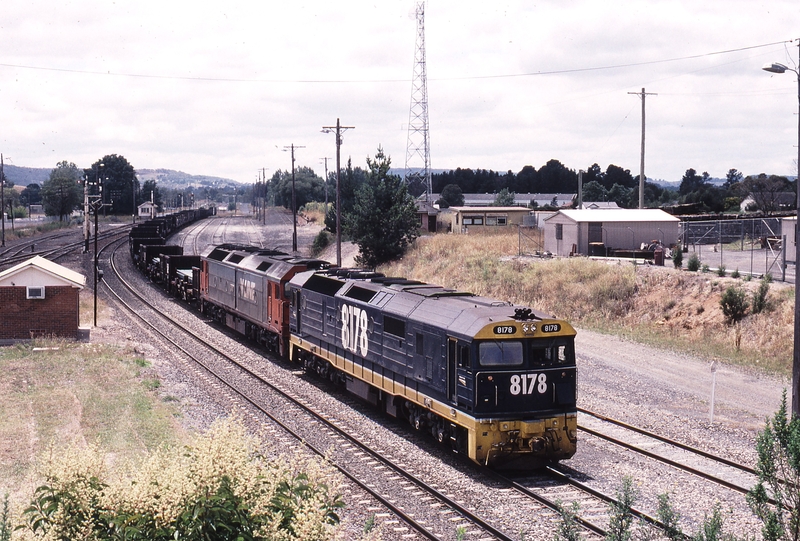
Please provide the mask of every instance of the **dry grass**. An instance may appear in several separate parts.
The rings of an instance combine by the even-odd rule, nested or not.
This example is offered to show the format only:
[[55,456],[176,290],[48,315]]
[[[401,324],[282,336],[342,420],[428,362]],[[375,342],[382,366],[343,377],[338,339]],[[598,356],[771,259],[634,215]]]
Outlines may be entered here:
[[[725,324],[719,300],[729,284],[744,287],[750,300],[759,283],[676,270],[669,267],[635,266],[628,262],[590,260],[586,258],[556,259],[519,258],[517,233],[501,234],[439,235],[421,238],[402,260],[379,269],[386,274],[404,276],[527,305],[565,319],[580,327],[615,334],[660,347],[683,351],[738,364],[756,366],[784,374],[790,372],[793,330],[793,288],[773,282],[768,297],[769,308],[764,313],[746,316],[738,330]],[[737,331],[740,336],[740,347],[736,349]]]
[[4,375],[0,382],[0,493],[15,494],[34,483],[32,468],[36,459],[54,442],[59,446],[97,444],[104,448],[110,456],[131,457],[166,442],[176,443],[183,433],[175,419],[178,414],[176,407],[161,401],[141,383],[152,376],[142,365],[141,358],[132,352],[116,347],[60,341],[44,341],[31,344],[0,348],[0,370]]

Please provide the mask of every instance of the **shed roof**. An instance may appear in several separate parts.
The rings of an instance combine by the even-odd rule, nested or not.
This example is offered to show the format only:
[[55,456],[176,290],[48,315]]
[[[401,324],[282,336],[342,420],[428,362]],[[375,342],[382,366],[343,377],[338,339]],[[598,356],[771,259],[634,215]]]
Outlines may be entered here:
[[34,257],[4,271],[0,273],[0,286],[13,286],[34,285],[55,286],[68,285],[82,289],[86,282],[86,276],[39,256]]
[[[570,209],[568,210],[560,210],[555,216],[560,214],[565,216],[571,220],[578,223],[593,222],[670,222],[680,222],[680,219],[665,212],[659,209],[584,209],[582,210]],[[552,219],[552,216],[546,219]]]

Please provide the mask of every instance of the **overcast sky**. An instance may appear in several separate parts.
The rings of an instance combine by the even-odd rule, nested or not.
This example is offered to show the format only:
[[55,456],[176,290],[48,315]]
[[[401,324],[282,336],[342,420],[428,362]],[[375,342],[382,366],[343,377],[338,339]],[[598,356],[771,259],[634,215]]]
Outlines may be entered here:
[[[166,168],[254,183],[262,167],[268,174],[292,168],[286,146],[297,145],[296,164],[323,173],[322,157],[334,170],[335,137],[320,130],[337,122],[356,128],[345,133],[341,159],[362,166],[381,144],[396,168],[405,164],[416,33],[413,0],[339,1],[280,0],[207,2],[132,0],[5,0],[0,11],[0,152],[17,166],[51,167],[64,159],[85,168],[105,154],[123,154],[135,168]],[[552,158],[575,170],[615,164],[639,174],[641,113],[640,90],[655,94],[646,97],[646,177],[677,181],[688,167],[722,178],[731,167],[747,173],[796,174],[799,81],[794,73],[775,75],[762,71],[762,64],[775,61],[797,68],[800,6],[797,0],[575,1],[429,0],[425,15],[431,158],[432,169],[466,167],[518,172],[525,164],[539,168]]]

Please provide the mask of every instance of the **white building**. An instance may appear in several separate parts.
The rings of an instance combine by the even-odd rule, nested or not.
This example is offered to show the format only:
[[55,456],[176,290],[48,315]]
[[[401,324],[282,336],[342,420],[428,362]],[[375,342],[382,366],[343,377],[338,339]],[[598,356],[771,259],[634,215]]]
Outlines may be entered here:
[[643,244],[647,245],[655,241],[669,247],[675,244],[679,238],[679,219],[659,209],[587,209],[583,210],[561,210],[544,221],[544,250],[560,256],[579,255],[604,255],[606,249],[639,250]]

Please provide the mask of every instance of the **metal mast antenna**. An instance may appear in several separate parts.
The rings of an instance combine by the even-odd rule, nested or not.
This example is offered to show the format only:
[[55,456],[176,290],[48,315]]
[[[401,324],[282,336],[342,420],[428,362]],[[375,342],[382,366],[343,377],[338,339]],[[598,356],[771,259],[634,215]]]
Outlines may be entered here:
[[405,181],[410,187],[424,183],[426,193],[426,201],[430,202],[432,189],[431,180],[427,80],[424,21],[425,1],[417,1],[415,13],[417,33],[416,37],[415,56],[408,130],[407,149],[405,167]]
[[645,100],[647,95],[658,95],[653,93],[646,93],[644,88],[642,88],[641,93],[635,92],[628,92],[628,94],[637,95],[641,96],[642,108],[642,117],[641,144],[640,165],[639,188],[639,197],[638,208],[640,209],[644,208],[644,188],[645,176],[644,172],[645,156]]

